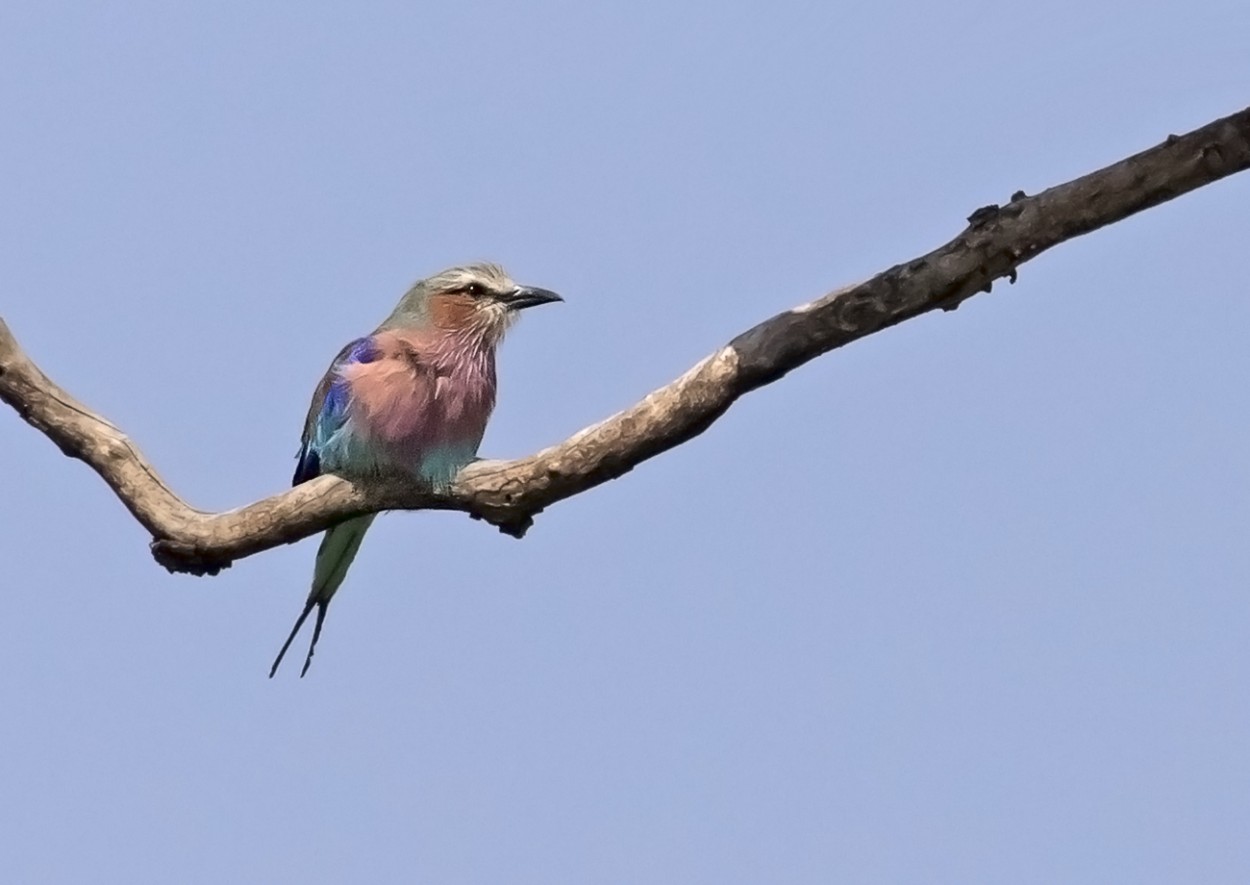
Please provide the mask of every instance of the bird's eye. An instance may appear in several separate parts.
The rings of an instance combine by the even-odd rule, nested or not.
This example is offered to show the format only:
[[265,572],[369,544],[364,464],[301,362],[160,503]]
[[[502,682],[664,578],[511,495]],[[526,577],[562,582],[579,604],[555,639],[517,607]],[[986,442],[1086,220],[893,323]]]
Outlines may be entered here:
[[475,282],[469,284],[465,287],[465,291],[470,295],[474,297],[480,297],[485,294],[486,291],[484,286],[480,283]]

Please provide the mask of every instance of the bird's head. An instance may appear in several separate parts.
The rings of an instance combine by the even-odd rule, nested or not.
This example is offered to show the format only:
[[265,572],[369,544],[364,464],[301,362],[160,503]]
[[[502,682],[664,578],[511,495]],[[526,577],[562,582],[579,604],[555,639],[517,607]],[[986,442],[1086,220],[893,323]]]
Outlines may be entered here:
[[407,292],[383,326],[387,328],[418,325],[423,326],[431,325],[446,331],[479,336],[491,344],[497,343],[515,320],[519,311],[532,306],[563,300],[559,295],[547,289],[517,285],[499,265],[488,263],[477,263],[450,268],[418,282]]

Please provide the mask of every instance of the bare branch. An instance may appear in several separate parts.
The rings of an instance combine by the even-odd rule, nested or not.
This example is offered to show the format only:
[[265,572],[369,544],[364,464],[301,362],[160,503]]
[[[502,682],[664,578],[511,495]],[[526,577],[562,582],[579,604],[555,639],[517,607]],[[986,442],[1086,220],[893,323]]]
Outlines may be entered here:
[[152,536],[153,556],[171,571],[214,573],[241,557],[304,538],[348,516],[386,509],[446,509],[466,512],[520,538],[543,508],[620,476],[642,462],[697,436],[744,394],[837,347],[936,308],[951,309],[1004,276],[1015,282],[1017,267],[1047,249],[1250,167],[1250,112],[1249,108],[1183,136],[1169,136],[1162,144],[1090,174],[1030,197],[1018,191],[1006,205],[978,208],[964,231],[935,251],[762,322],[634,406],[532,456],[510,462],[482,461],[465,468],[447,494],[435,494],[399,477],[356,483],[327,476],[236,510],[213,514],[192,509],[168,488],[140,452],[121,431],[74,400],[30,362],[0,319],[0,397],[68,454],[92,466]]

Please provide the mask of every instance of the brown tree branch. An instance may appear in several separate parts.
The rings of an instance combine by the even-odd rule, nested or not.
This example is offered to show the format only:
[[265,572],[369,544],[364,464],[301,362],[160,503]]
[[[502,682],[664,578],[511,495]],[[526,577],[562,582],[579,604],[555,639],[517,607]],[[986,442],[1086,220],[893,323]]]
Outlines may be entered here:
[[544,507],[620,476],[642,462],[697,436],[744,394],[837,347],[936,308],[952,309],[1002,276],[1015,281],[1017,267],[1047,249],[1250,167],[1250,107],[1090,174],[1030,197],[1019,191],[1005,206],[987,206],[973,213],[965,230],[935,251],[762,322],[634,406],[532,456],[510,462],[482,461],[463,469],[450,492],[438,495],[397,477],[355,483],[327,476],[233,511],[209,514],[189,507],[164,482],[124,433],[74,400],[31,362],[0,319],[0,397],[71,457],[80,458],[97,472],[151,535],[153,556],[171,571],[214,574],[234,560],[311,535],[348,516],[388,509],[443,509],[464,511],[520,538]]

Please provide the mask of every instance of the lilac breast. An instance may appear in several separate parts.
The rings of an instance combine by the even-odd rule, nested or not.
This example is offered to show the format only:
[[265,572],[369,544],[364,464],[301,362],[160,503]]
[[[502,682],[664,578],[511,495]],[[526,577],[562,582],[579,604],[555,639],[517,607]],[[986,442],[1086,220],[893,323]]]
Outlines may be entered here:
[[389,331],[375,336],[382,356],[372,362],[347,365],[342,370],[350,394],[349,420],[354,435],[364,443],[380,466],[391,466],[409,470],[435,485],[447,484],[459,469],[475,457],[494,403],[495,383],[493,352],[490,348],[438,346],[445,343]]

